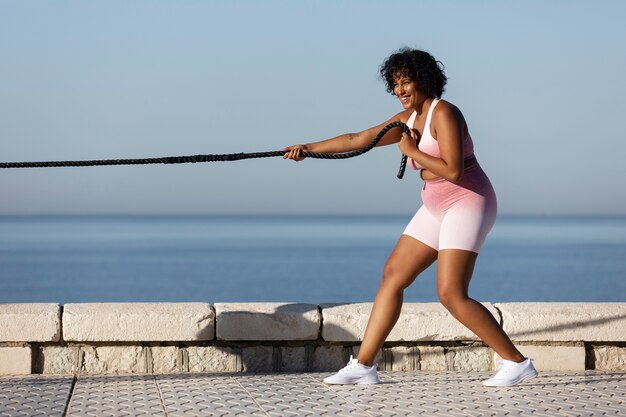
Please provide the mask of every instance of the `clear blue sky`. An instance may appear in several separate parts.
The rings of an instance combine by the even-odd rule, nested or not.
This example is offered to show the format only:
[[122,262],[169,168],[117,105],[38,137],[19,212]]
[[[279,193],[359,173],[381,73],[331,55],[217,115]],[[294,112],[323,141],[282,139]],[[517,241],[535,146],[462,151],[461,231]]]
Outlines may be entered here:
[[[427,50],[444,63],[449,80],[444,98],[460,107],[468,122],[478,158],[495,186],[501,214],[626,214],[626,136],[624,132],[626,85],[626,1],[453,1],[431,2],[401,1],[257,1],[7,2],[0,3],[0,161],[126,158],[278,150],[287,145],[323,139],[378,124],[402,109],[377,78],[377,67],[390,52],[405,45]],[[395,178],[401,154],[394,144],[352,160],[291,162],[279,158],[225,163],[120,167],[62,168],[0,171],[1,213],[411,213],[420,203],[421,179],[411,170],[401,182]]]

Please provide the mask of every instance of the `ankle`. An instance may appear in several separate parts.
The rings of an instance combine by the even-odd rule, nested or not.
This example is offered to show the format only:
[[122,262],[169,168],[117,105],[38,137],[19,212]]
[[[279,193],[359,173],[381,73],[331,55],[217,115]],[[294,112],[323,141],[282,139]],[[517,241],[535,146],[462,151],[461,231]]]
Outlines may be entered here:
[[370,367],[373,365],[373,361],[360,358],[357,358],[359,364]]
[[527,358],[522,355],[518,356],[516,356],[505,358],[503,356],[503,359],[510,361],[511,361],[515,362],[520,363],[526,360],[526,359]]

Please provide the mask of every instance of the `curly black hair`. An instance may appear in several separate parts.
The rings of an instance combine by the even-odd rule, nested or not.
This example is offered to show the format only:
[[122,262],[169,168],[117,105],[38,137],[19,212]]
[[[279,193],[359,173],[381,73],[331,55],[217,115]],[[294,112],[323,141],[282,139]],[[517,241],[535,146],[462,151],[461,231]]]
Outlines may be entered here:
[[409,77],[418,84],[418,89],[432,97],[440,98],[445,90],[445,86],[447,82],[447,78],[444,72],[444,64],[436,60],[430,53],[423,51],[404,47],[392,53],[383,63],[379,69],[381,79],[385,81],[387,92],[394,94],[394,78],[401,74]]

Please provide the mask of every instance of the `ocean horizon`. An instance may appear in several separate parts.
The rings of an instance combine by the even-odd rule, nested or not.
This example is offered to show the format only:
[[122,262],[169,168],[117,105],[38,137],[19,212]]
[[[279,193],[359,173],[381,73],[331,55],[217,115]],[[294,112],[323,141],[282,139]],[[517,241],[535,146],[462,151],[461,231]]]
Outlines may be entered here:
[[[0,215],[0,302],[211,302],[354,302],[373,301],[385,261],[412,215],[407,215],[279,214],[180,215],[166,214],[52,214]],[[626,216],[578,216],[500,215],[479,256],[468,294],[479,301],[502,302],[542,301],[547,302],[626,302]],[[405,302],[436,302],[436,263],[422,274],[405,292]]]

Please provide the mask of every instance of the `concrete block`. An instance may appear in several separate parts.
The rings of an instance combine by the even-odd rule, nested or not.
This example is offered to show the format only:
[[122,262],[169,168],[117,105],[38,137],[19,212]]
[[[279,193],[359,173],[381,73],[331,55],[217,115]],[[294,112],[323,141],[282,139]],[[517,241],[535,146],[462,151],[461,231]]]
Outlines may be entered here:
[[448,369],[447,361],[444,348],[440,346],[419,346],[415,348],[419,351],[419,369],[425,371],[444,371]]
[[[476,335],[459,322],[439,303],[404,303],[400,317],[387,339],[386,342],[401,341],[439,341],[462,340],[480,340]],[[324,340],[333,342],[350,341],[362,341],[373,303],[355,303],[353,304],[321,304],[323,322],[321,335]],[[496,309],[489,303],[482,303],[496,319],[499,323],[499,315]]]
[[19,303],[17,304],[0,304],[0,342],[14,341],[17,342],[36,342],[59,341],[61,332],[61,320],[60,315],[61,308],[59,304],[45,303]]
[[333,304],[320,304],[322,315],[322,319],[321,338],[326,341],[339,342],[347,342],[362,341],[372,307],[374,303]]
[[280,367],[280,371],[287,372],[302,372],[306,371],[306,347],[291,347],[285,346],[280,348],[281,356]]
[[63,375],[74,374],[78,372],[79,346],[43,346],[41,349],[41,364],[38,366],[41,370],[42,374]]
[[32,364],[32,353],[30,345],[25,347],[0,347],[0,375],[22,375],[31,374]]
[[91,374],[115,374],[138,373],[147,373],[146,360],[146,352],[142,346],[80,346],[82,359],[80,366],[80,373]]
[[626,347],[610,346],[593,346],[593,353],[596,370],[607,371],[626,371]]
[[184,341],[211,340],[214,336],[214,319],[215,315],[210,305],[205,303],[86,303],[82,304],[64,304],[63,319],[63,336],[65,341]]
[[217,338],[221,340],[240,341],[261,341],[278,340],[282,341],[297,340],[314,340],[318,339],[321,318],[317,305],[312,304],[258,303],[215,303],[216,315]]
[[473,346],[457,346],[448,348],[446,355],[448,369],[451,370],[463,372],[486,371],[492,369],[491,362],[491,349],[487,347]]
[[494,305],[501,310],[503,321],[503,328],[512,340],[517,341],[626,341],[626,303],[567,303],[547,302],[545,303],[498,303]]
[[347,359],[344,347],[342,346],[316,346],[312,355],[311,371],[316,372],[336,372],[347,364]]
[[242,356],[243,372],[270,372],[274,371],[273,358],[273,346],[252,346],[242,348]]
[[243,368],[240,355],[235,349],[227,347],[203,346],[191,346],[186,348],[188,356],[189,368],[189,372],[241,372]]
[[387,349],[391,357],[391,371],[410,371],[419,370],[419,351],[416,347],[410,346],[398,346]]
[[155,346],[150,348],[152,363],[152,373],[157,374],[164,374],[179,373],[181,369],[178,358],[179,354],[179,348],[176,346]]
[[[525,357],[529,357],[533,360],[533,364],[538,371],[585,371],[585,349],[583,343],[578,346],[518,345],[515,346]],[[497,353],[493,352],[494,370],[502,363],[501,358]]]

